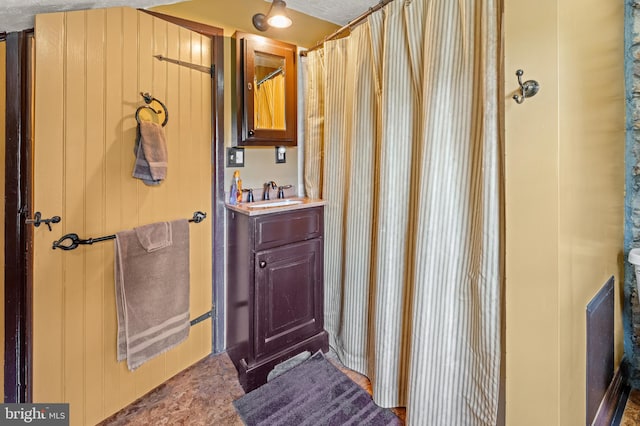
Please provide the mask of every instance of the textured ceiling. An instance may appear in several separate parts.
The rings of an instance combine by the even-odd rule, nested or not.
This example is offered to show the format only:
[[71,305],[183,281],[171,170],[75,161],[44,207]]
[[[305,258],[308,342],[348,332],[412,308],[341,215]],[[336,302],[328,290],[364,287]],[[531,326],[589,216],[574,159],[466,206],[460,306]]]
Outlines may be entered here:
[[[138,8],[148,8],[154,6],[175,3],[181,0],[0,0],[0,32],[12,32],[34,27],[34,14],[74,10],[121,6],[128,6]],[[339,25],[343,25],[355,18],[380,1],[378,0],[285,0],[289,8]]]
[[371,7],[379,3],[379,0],[324,0],[320,1],[316,0],[285,0],[287,7],[298,11],[342,26],[360,15]]

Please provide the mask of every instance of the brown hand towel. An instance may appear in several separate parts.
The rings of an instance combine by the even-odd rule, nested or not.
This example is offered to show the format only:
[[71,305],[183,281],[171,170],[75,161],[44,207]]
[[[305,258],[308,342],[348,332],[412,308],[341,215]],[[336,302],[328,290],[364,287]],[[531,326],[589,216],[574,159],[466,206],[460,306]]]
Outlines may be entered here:
[[118,362],[127,359],[128,368],[132,371],[146,361],[176,346],[188,337],[190,327],[189,318],[189,229],[187,219],[178,221],[157,223],[117,233],[115,243],[115,279],[117,316],[118,320],[117,355]]
[[168,163],[168,154],[166,141],[163,128],[160,124],[148,121],[141,121],[138,125],[136,143],[134,149],[136,160],[134,168],[133,177],[142,179],[145,184],[150,185],[157,185],[166,178]]

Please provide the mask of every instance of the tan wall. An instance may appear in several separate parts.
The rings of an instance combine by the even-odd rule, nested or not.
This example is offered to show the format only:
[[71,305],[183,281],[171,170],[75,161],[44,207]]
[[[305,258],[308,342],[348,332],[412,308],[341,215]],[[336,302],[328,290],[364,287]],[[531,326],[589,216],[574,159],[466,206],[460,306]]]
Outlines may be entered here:
[[[211,79],[208,74],[153,59],[156,54],[198,64],[211,64],[210,39],[129,8],[38,15],[36,19],[35,39],[36,47],[35,173],[34,206],[46,216],[59,215],[63,220],[49,232],[46,227],[39,227],[34,236],[34,316],[33,397],[36,402],[70,402],[71,425],[91,425],[124,407],[177,373],[211,352],[211,319],[192,326],[188,340],[130,372],[125,363],[116,361],[116,318],[114,286],[114,243],[109,241],[79,247],[73,251],[51,250],[52,241],[67,233],[77,233],[81,238],[100,237],[154,222],[188,218],[197,210],[210,211],[211,201],[210,173],[211,143]],[[134,162],[133,150],[136,134],[135,109],[144,103],[139,92],[148,92],[167,104],[170,120],[165,128],[169,161],[167,179],[158,187],[149,187],[131,176]],[[211,219],[190,226],[190,319],[211,310]]]
[[[5,188],[5,120],[6,98],[6,42],[0,42],[0,199],[4,200]],[[2,343],[2,347],[0,347],[0,359],[4,367],[4,311],[0,318],[0,335]],[[0,262],[0,306],[4,306],[4,262]],[[4,225],[0,229],[0,259],[4,259]],[[0,223],[4,224],[4,204],[0,210]],[[4,368],[0,369],[0,383],[4,383]],[[0,391],[0,396],[4,402],[4,385]]]
[[[564,0],[543,0],[534,6],[523,0],[505,1],[505,62],[506,206],[506,425],[564,425],[585,423],[586,306],[610,276],[615,275],[617,293],[615,342],[616,364],[623,353],[621,321],[623,275],[620,261],[623,243],[624,150],[623,4],[615,2]],[[509,99],[517,87],[515,73],[517,68],[523,68],[525,79],[537,79],[541,85],[540,94],[520,105]]]
[[[267,13],[270,4],[262,0],[236,0],[232,2],[217,0],[193,0],[176,4],[152,8],[152,10],[218,27],[224,29],[225,93],[225,119],[224,123],[225,137],[225,146],[231,146],[236,137],[232,130],[232,100],[234,95],[231,86],[235,65],[231,59],[231,36],[237,31],[253,33],[309,48],[339,27],[335,25],[289,9],[293,23],[291,27],[286,29],[271,29],[263,33],[253,27],[251,19],[255,13]],[[280,184],[292,184],[297,187],[299,183],[298,178],[297,148],[287,148],[287,162],[283,164],[275,164],[275,154],[273,146],[266,148],[245,148],[245,167],[239,168],[244,188],[262,188],[262,184],[270,179]],[[234,169],[230,168],[225,171],[225,190],[229,190]],[[255,194],[258,198],[262,193],[261,189]]]

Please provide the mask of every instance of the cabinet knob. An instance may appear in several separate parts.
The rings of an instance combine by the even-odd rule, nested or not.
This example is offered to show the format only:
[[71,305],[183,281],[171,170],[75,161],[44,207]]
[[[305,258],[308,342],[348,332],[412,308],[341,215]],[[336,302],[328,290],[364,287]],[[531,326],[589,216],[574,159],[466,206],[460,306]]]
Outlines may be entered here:
[[250,129],[248,132],[249,137],[250,136],[254,136],[255,134],[254,130]]
[[262,260],[264,261],[260,261],[259,264],[260,268],[265,268],[267,263],[265,262],[267,261]]

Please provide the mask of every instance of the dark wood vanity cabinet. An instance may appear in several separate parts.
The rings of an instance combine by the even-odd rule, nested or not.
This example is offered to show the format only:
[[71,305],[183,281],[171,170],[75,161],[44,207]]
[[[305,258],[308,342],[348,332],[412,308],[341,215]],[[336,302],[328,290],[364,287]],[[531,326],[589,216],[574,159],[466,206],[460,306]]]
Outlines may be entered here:
[[227,351],[238,371],[239,379],[246,393],[266,383],[267,376],[274,366],[304,351],[328,350],[328,337],[323,324],[323,207],[312,207],[297,210],[251,216],[228,210],[227,215],[228,237],[227,264],[228,272],[226,320],[227,338]]

